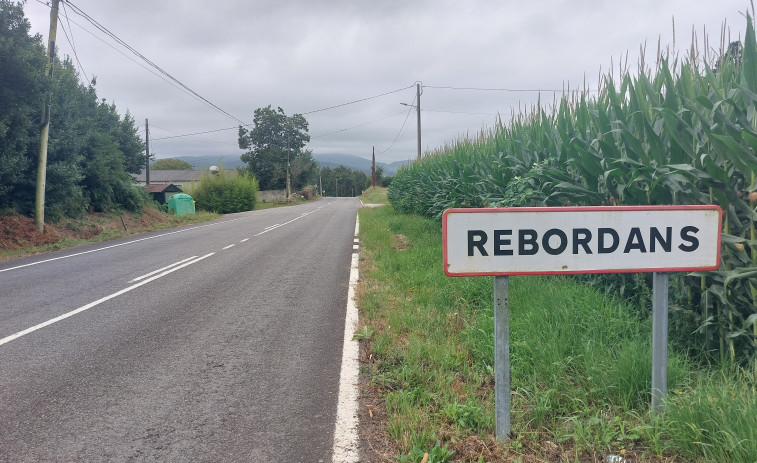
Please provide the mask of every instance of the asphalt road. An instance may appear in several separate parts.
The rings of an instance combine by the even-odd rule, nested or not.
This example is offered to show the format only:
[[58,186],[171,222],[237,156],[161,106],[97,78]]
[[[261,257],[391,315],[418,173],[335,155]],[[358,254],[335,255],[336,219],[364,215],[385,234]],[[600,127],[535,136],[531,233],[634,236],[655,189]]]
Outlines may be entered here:
[[331,462],[350,262],[358,200],[353,198],[325,198],[310,204],[230,215],[215,222],[169,230],[12,261],[0,264],[0,461],[160,461]]

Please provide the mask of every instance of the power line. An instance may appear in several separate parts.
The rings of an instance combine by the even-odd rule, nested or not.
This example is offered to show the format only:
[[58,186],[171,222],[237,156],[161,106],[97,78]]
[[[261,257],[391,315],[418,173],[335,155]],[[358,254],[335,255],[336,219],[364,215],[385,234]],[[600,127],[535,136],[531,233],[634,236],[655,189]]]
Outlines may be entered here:
[[546,89],[524,89],[502,88],[490,88],[468,87],[440,86],[436,86],[424,85],[424,88],[455,90],[478,91],[489,91],[512,92],[561,92],[564,90]]
[[402,133],[404,129],[410,114],[413,108],[413,104],[416,102],[417,96],[418,95],[415,96],[407,112],[407,114],[399,131],[397,135],[391,144],[385,150],[379,151],[379,154],[382,154],[388,152],[394,145],[399,138]]
[[[87,83],[91,85],[91,81],[85,71],[80,61],[76,50],[74,37],[70,22],[67,14],[63,14],[68,24],[68,28],[70,32],[70,38],[68,33],[65,28],[61,22],[61,27],[71,48],[75,58],[78,66],[80,70],[86,79]],[[66,10],[65,3],[63,1],[62,6],[64,11]]]
[[348,131],[352,129],[360,127],[384,120],[405,113],[404,109],[401,112],[375,120],[363,123],[346,128],[327,133],[311,137],[311,141],[313,139],[320,138]]
[[155,138],[150,139],[154,141],[163,140],[177,138],[186,137],[205,134],[218,132],[236,129],[238,129],[238,125],[234,127],[224,128],[205,131],[177,135]]
[[324,108],[314,110],[302,113],[301,115],[306,115],[324,111],[334,109],[345,106],[369,100],[392,94],[405,90],[412,88],[414,85],[409,86],[395,90],[377,95],[356,100]]
[[[191,93],[175,84],[175,83],[167,79],[141,63],[106,41],[101,38],[88,29],[77,22],[69,18],[64,14],[63,16],[69,21],[77,26],[105,45],[109,47],[126,58],[168,84],[191,97],[195,98]],[[46,4],[40,0],[35,0],[41,3]]]
[[479,115],[496,116],[499,114],[495,113],[470,112],[456,111],[441,110],[427,109],[421,109],[422,112],[428,112],[443,113],[456,114],[475,115]]
[[140,53],[135,49],[88,15],[69,0],[64,0],[64,2],[69,4],[75,12],[86,20],[96,28],[105,34],[153,68],[170,80],[174,82],[185,89],[195,97],[225,115],[241,124],[245,124],[244,122],[227,112],[204,97],[195,91]]

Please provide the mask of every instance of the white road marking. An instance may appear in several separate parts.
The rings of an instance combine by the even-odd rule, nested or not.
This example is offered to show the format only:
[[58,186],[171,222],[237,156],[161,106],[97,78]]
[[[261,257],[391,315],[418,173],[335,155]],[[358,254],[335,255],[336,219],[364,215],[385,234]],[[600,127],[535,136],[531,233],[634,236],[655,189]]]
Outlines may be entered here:
[[4,338],[0,339],[0,346],[23,336],[87,310],[109,300],[121,295],[180,269],[200,261],[215,254],[216,253],[210,253],[203,256],[187,262],[144,280],[110,295],[104,297],[74,310],[44,322],[11,335]]
[[322,206],[312,211],[306,213],[287,222],[281,224],[277,224],[266,228],[261,232],[253,236],[257,237],[264,234],[281,227],[285,225],[289,224],[304,217],[320,210],[326,206]]
[[[333,441],[332,462],[337,463],[355,463],[359,461],[358,437],[357,429],[358,425],[358,408],[359,342],[352,339],[358,324],[358,311],[355,299],[355,291],[359,276],[358,269],[358,253],[353,253],[352,255],[343,345],[343,351],[336,421]],[[359,231],[359,221],[356,221],[355,232],[357,238]]]
[[243,243],[249,240],[249,238],[244,238],[246,239],[243,239],[239,242],[242,243]]
[[241,217],[220,222],[193,227],[171,232],[169,232],[158,235],[138,239],[126,242],[95,249],[49,259],[39,261],[17,266],[4,269],[0,269],[0,273],[6,272],[26,267],[59,260],[100,251],[114,248],[166,236],[181,233],[188,231],[232,222],[243,219],[245,217]]
[[226,250],[230,248],[235,246],[235,244],[230,244],[232,245],[229,245],[225,247],[222,248],[222,250]]
[[159,273],[172,267],[193,259],[198,256],[192,256],[192,257],[182,260],[164,267],[154,271],[130,280],[129,283],[131,283],[139,281],[155,274]]

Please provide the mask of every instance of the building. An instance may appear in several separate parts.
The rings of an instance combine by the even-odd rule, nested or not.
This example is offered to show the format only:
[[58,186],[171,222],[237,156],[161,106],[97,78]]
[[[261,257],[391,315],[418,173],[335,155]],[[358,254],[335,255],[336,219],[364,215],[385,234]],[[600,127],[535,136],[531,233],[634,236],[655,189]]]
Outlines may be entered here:
[[166,204],[169,199],[174,195],[179,193],[183,193],[182,189],[176,185],[171,183],[167,184],[156,184],[151,182],[151,185],[145,185],[145,189],[149,192],[156,201],[161,204]]
[[[209,170],[150,170],[150,184],[173,184],[179,187],[188,187],[195,182],[199,182],[203,175],[208,174]],[[146,176],[144,170],[140,174],[132,175],[139,185],[146,185]]]

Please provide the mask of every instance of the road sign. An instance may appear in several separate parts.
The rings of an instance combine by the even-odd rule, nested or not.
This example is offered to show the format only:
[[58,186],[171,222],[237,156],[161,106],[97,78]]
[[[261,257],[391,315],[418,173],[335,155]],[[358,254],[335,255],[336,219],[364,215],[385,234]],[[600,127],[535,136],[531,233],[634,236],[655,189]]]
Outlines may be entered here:
[[448,209],[443,216],[443,252],[445,273],[450,276],[474,276],[491,275],[662,272],[714,270],[719,266],[722,212],[718,206],[639,206]]
[[509,289],[509,275],[653,272],[652,381],[652,410],[662,412],[667,391],[668,272],[718,269],[720,262],[722,211],[718,206],[696,205],[692,206],[622,206],[604,207],[447,209],[443,215],[443,260],[445,273],[450,276],[494,276],[494,305],[495,345],[494,354],[496,435],[502,441],[509,440],[510,431]]

